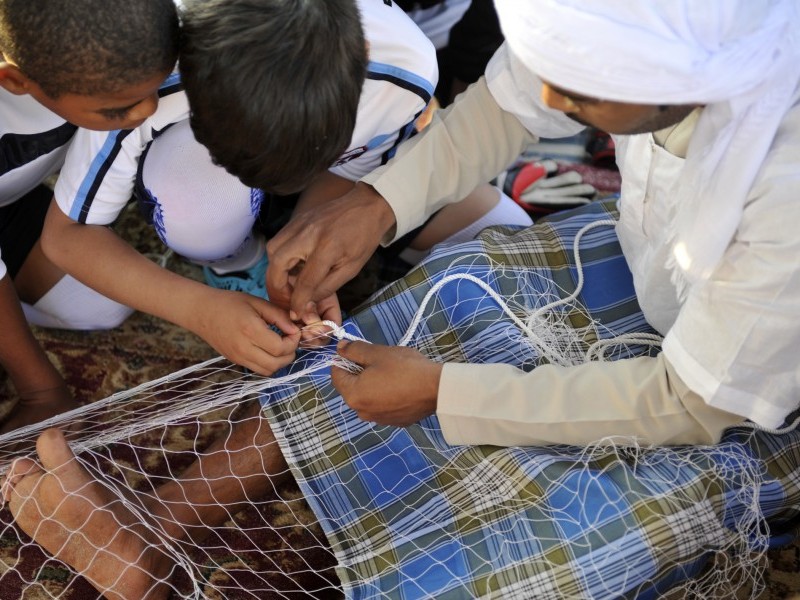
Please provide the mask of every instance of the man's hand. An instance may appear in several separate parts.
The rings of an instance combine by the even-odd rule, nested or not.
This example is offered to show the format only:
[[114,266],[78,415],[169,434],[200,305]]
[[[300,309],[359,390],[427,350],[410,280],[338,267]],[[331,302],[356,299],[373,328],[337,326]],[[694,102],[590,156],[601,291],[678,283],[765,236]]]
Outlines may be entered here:
[[[280,368],[293,362],[300,339],[300,330],[289,318],[288,313],[264,300],[245,293],[207,287],[203,295],[196,303],[189,328],[200,336],[220,353],[230,360],[262,375],[270,375]],[[281,335],[269,326],[274,325],[285,334]]]
[[275,236],[267,244],[269,263],[267,278],[268,295],[276,304],[289,306],[299,319],[310,322],[316,310],[308,304],[331,296],[346,282],[354,277],[376,249],[384,235],[395,223],[394,213],[383,198],[366,184],[358,183],[350,192],[315,209],[299,213]]
[[404,347],[391,347],[358,342],[340,342],[337,349],[340,355],[364,368],[360,373],[352,373],[337,367],[332,367],[332,382],[347,404],[364,420],[384,425],[407,426],[435,413],[442,365],[429,360],[416,350]]

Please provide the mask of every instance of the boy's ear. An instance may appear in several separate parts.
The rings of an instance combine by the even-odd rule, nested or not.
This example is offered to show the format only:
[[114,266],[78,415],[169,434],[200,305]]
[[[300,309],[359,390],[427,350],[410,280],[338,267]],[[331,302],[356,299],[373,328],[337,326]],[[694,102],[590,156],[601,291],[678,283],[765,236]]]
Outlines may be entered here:
[[17,66],[8,62],[0,62],[0,86],[9,92],[16,95],[22,95],[30,93],[31,80],[19,70]]

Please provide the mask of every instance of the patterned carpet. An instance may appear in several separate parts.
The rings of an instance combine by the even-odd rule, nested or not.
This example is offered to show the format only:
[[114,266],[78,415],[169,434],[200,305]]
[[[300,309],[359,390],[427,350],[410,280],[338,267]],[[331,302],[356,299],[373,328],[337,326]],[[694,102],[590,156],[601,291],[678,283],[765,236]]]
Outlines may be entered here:
[[[116,331],[90,333],[53,330],[37,330],[37,335],[53,361],[65,376],[76,398],[86,404],[205,360],[215,355],[212,349],[194,335],[156,318],[137,313]],[[237,580],[237,564],[264,565],[264,570],[274,573],[269,583],[280,592],[259,598],[336,598],[341,595],[330,586],[336,582],[331,555],[323,549],[323,535],[310,509],[293,483],[286,483],[277,496],[249,509],[259,514],[248,515],[247,511],[236,516],[237,522],[246,523],[250,518],[267,519],[282,530],[283,534],[239,541],[227,545],[241,549],[234,555],[215,557],[216,565],[200,575],[208,581]],[[81,600],[98,597],[91,586],[54,561],[48,561],[43,553],[33,546],[25,546],[22,550],[15,536],[2,536],[0,540],[0,600],[54,598]],[[759,600],[800,600],[800,542],[788,547],[769,552],[769,569],[765,573],[767,588]],[[127,211],[118,228],[138,249],[159,254],[163,249],[135,212]],[[174,257],[168,266],[191,277],[199,277],[199,270]],[[227,593],[226,598],[254,598],[246,580],[240,580],[241,593]],[[35,580],[39,584],[22,593],[23,584],[16,572],[7,569],[14,564],[27,580]],[[10,391],[0,383],[0,413],[10,406]],[[0,520],[7,523],[10,515],[4,510]],[[313,548],[299,554],[293,548]]]

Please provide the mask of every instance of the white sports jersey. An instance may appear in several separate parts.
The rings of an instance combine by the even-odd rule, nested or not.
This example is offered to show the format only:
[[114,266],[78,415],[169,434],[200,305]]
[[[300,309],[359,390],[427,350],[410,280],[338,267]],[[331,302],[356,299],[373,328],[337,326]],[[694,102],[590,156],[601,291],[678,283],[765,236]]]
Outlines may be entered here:
[[431,100],[438,78],[438,67],[434,48],[429,40],[405,13],[394,3],[388,4],[382,0],[360,0],[358,3],[369,48],[369,60],[367,77],[361,95],[354,132],[348,149],[330,170],[334,173],[352,181],[356,181],[393,156],[399,144],[413,134],[416,119]]
[[[0,87],[0,206],[4,206],[12,203],[24,195],[61,167],[67,148],[76,128],[54,113],[42,106],[28,95],[15,95]],[[0,261],[0,279],[6,275],[6,265]]]
[[0,206],[11,204],[44,180],[49,175],[57,171],[63,162],[68,144],[77,128],[51,111],[45,108],[28,95],[15,95],[0,87]]
[[431,41],[437,50],[444,48],[449,42],[450,31],[461,19],[470,6],[472,0],[442,0],[435,5],[425,8],[417,3],[407,13]]
[[157,135],[171,124],[189,118],[188,101],[182,89],[177,72],[173,73],[159,88],[159,104],[155,113],[136,129],[105,132],[78,129],[55,187],[55,196],[59,206],[66,215],[78,222],[90,224],[108,224],[113,222],[132,196],[139,158],[146,147]]
[[[348,149],[331,168],[331,172],[354,181],[389,160],[401,142],[413,134],[415,121],[432,96],[438,76],[435,52],[431,43],[405,13],[396,5],[379,0],[358,0],[369,48],[368,72],[359,105],[355,129]],[[107,224],[112,222],[132,196],[140,156],[145,149],[168,125],[188,118],[188,103],[175,74],[162,86],[160,103],[156,113],[137,129],[103,133],[79,129],[56,187],[56,198],[61,209],[75,221],[90,224]]]

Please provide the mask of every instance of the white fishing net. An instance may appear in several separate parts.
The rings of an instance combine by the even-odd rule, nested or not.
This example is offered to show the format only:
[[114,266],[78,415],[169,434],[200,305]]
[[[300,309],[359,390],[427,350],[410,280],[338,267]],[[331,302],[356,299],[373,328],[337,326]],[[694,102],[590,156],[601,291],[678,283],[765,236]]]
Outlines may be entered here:
[[[586,449],[563,446],[544,448],[448,447],[432,418],[404,430],[359,421],[333,391],[327,373],[331,364],[345,365],[332,344],[306,351],[290,372],[274,378],[255,377],[219,358],[0,437],[0,472],[5,476],[2,542],[11,549],[0,564],[0,598],[304,598],[413,598],[549,598],[678,597],[729,598],[737,591],[755,598],[762,589],[760,575],[770,532],[765,512],[778,515],[797,493],[796,439],[759,452],[750,447],[761,433],[745,429],[716,447],[645,448],[632,439],[601,440]],[[642,354],[659,341],[653,334],[610,335],[574,302],[580,289],[564,295],[555,283],[537,286],[481,256],[466,254],[418,299],[412,322],[397,325],[396,344],[414,347],[433,360],[492,361],[509,352],[523,369],[545,362],[570,364]],[[359,324],[348,323],[333,336],[362,340]],[[518,290],[500,295],[501,286],[487,283],[486,272]],[[42,574],[49,569],[65,573],[57,585]],[[783,466],[776,471],[766,463],[771,451]],[[387,314],[375,309],[373,317],[389,323]],[[302,495],[286,483],[298,482]]]

